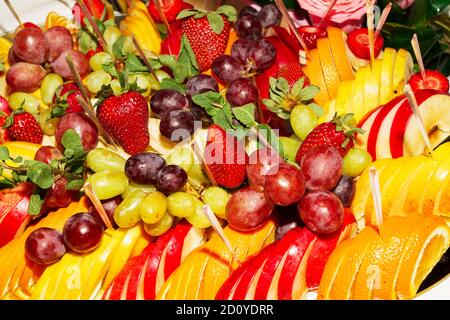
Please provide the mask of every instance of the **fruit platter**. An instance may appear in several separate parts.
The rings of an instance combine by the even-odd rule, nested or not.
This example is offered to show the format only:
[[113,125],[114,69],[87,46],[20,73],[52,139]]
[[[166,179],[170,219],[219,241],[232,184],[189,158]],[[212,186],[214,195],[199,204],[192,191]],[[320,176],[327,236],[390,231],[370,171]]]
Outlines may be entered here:
[[[450,299],[450,183],[449,6],[438,7],[441,14],[431,22],[421,20],[423,30],[401,25],[398,19],[419,19],[428,1],[305,0],[301,1],[232,1],[132,0],[20,1],[0,1],[0,300],[359,300]],[[393,25],[399,30],[396,41],[392,35]]]

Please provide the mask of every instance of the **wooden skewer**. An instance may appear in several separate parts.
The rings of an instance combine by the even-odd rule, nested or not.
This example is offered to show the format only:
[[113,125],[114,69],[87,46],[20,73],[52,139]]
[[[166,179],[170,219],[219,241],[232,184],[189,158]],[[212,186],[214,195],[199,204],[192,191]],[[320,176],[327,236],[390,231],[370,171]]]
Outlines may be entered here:
[[235,260],[238,264],[239,266],[243,266],[239,258],[233,248],[231,244],[217,218],[209,206],[205,204],[203,207],[203,211],[207,217],[211,224],[214,229],[224,243],[227,248],[233,256]]
[[101,218],[109,230],[114,230],[114,228],[111,223],[107,214],[101,202],[93,190],[92,185],[91,187],[90,183],[86,183],[84,186],[84,190],[87,197],[90,199],[98,213]]
[[420,47],[418,40],[417,34],[414,34],[412,39],[411,42],[412,47],[417,60],[420,72],[423,80],[426,80],[427,76],[426,75],[425,69],[421,52]]
[[134,45],[136,48],[145,65],[149,71],[155,78],[156,79],[158,79],[146,56],[145,56],[144,52],[142,48],[134,36],[133,34],[132,38]]
[[419,109],[417,101],[413,92],[409,84],[405,85],[405,94],[408,100],[413,113],[417,124],[421,133],[423,139],[432,157],[434,156],[433,149],[426,129]]
[[82,0],[75,0],[76,2],[80,7],[84,14],[88,20],[89,24],[92,26],[93,30],[101,44],[105,51],[106,49],[107,51],[107,43],[103,36],[102,32],[100,30],[94,20],[90,12],[85,5]]
[[158,13],[163,21],[164,25],[165,25],[169,35],[171,33],[171,29],[167,19],[162,8],[160,3],[159,0],[151,0],[153,1],[158,12]]
[[309,58],[312,59],[312,57],[310,54],[305,42],[299,33],[292,19],[289,14],[287,9],[282,0],[275,0],[276,6],[278,7],[282,14],[285,19],[286,19],[291,30],[292,31]]
[[384,9],[380,17],[380,19],[377,25],[377,26],[374,38],[377,39],[380,34],[383,27],[391,10],[392,6],[392,5],[391,1]]
[[332,0],[329,4],[325,13],[321,20],[321,21],[318,26],[319,29],[323,27],[323,25],[326,21],[328,17],[331,12],[332,8],[333,8],[337,1],[338,0]]
[[87,90],[83,83],[80,75],[77,69],[74,64],[72,57],[69,53],[66,57],[66,61],[68,64],[75,81],[80,89],[82,96],[87,103],[92,107],[91,101]]
[[369,41],[370,58],[371,62],[371,66],[373,66],[375,57],[374,56],[374,9],[374,5],[372,0],[366,0],[367,18],[368,35]]
[[194,153],[198,159],[199,160],[201,161],[203,169],[206,175],[210,181],[213,186],[217,186],[217,183],[214,178],[212,174],[207,165],[203,155],[201,151],[201,149],[197,142],[196,142],[194,138],[194,141],[191,147],[194,152]]
[[19,16],[12,5],[9,0],[4,0],[5,3],[8,7],[11,12],[18,23],[19,25],[23,27],[23,24]]
[[382,204],[381,199],[381,195],[379,179],[379,174],[378,170],[374,167],[370,167],[372,168],[369,168],[369,177],[372,196],[373,201],[376,214],[378,228],[382,225],[383,221]]

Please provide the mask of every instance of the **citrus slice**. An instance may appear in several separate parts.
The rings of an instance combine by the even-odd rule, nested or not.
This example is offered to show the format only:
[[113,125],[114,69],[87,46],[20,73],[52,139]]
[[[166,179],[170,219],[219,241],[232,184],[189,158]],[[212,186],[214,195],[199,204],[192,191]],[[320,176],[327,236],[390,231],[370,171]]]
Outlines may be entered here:
[[328,101],[330,100],[326,86],[326,85],[320,62],[319,54],[317,49],[310,50],[311,59],[307,63],[303,70],[310,80],[311,84],[318,86],[321,89],[314,99],[316,103],[322,106]]
[[450,175],[448,175],[446,179],[441,188],[436,196],[436,205],[434,209],[434,214],[436,215],[440,215],[446,217],[450,217],[450,197],[448,196],[450,193]]
[[356,75],[352,93],[352,111],[354,114],[355,119],[358,123],[361,120],[365,113],[364,110],[364,97],[365,83],[370,72],[367,66],[359,68]]
[[432,215],[424,217],[422,223],[418,224],[410,237],[405,249],[404,255],[399,268],[399,275],[396,285],[397,297],[401,299],[410,299],[416,294],[419,287],[422,282],[450,246],[450,229],[442,219],[436,216]]
[[414,65],[413,59],[410,53],[406,50],[402,48],[398,52],[395,60],[393,80],[393,85],[394,95],[402,94],[404,90],[404,86],[408,81],[412,73]]
[[328,38],[322,38],[317,40],[317,49],[319,53],[320,62],[321,64],[324,77],[330,99],[334,99],[338,92],[340,81],[339,77],[332,54]]
[[383,105],[387,103],[392,99],[393,95],[393,78],[395,59],[397,53],[395,49],[389,48],[385,48],[383,58],[383,62],[381,71],[380,76],[380,97],[379,95],[380,100],[380,104]]
[[375,229],[368,227],[362,230],[357,237],[353,239],[351,246],[345,253],[341,264],[332,285],[330,293],[330,299],[337,300],[347,300],[351,298],[352,293],[357,274],[363,259],[367,251],[371,246],[379,237],[378,233]]
[[331,26],[327,28],[328,37],[331,50],[339,77],[341,81],[351,80],[354,79],[354,76],[351,64],[347,53],[345,41],[345,33],[341,29]]
[[349,80],[345,81],[341,81],[338,92],[336,99],[336,111],[338,114],[342,114],[351,113],[352,111],[352,101],[351,97],[352,97],[353,88],[355,81],[353,80]]
[[365,114],[370,111],[379,106],[379,89],[380,85],[379,81],[379,77],[376,77],[370,69],[368,66],[370,72],[367,76],[364,89],[364,106]]
[[424,192],[422,194],[419,205],[418,212],[427,215],[433,214],[436,203],[437,205],[438,196],[437,198],[438,193],[442,188],[446,179],[449,175],[450,171],[450,163],[447,161],[441,162],[437,169],[427,182]]

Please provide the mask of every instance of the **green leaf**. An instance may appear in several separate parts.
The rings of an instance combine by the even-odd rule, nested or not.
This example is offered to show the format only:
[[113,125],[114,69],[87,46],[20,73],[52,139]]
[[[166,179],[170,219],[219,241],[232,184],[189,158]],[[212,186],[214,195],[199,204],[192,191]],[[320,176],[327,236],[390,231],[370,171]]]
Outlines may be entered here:
[[308,103],[308,107],[312,109],[312,110],[316,115],[318,118],[322,117],[325,113],[324,109],[319,105],[314,103],[310,103],[309,105]]
[[39,215],[41,211],[42,205],[45,199],[39,192],[35,192],[37,193],[33,193],[30,197],[30,200],[27,213],[30,215],[34,216]]
[[226,130],[229,129],[234,129],[232,125],[230,124],[228,115],[227,114],[223,109],[219,109],[217,113],[213,116],[212,117],[214,123],[220,126],[224,129]]
[[126,39],[127,41],[127,36],[123,35],[121,35],[116,41],[113,45],[112,48],[113,54],[115,58],[120,59],[124,58],[126,55],[125,51],[124,53],[124,47]]
[[177,64],[177,61],[175,56],[171,55],[160,55],[158,58],[160,63],[165,66],[166,66],[172,70],[176,68]]
[[186,9],[182,11],[177,15],[176,19],[182,19],[196,15],[199,11],[200,10],[194,9]]
[[180,52],[178,58],[178,63],[187,67],[187,77],[191,77],[195,75],[199,74],[199,69],[195,54],[193,51],[191,46],[186,36],[184,34],[181,39],[181,47]]
[[272,129],[271,127],[265,124],[257,124],[256,128],[261,136],[266,140],[261,142],[258,138],[258,145],[261,147],[265,147],[266,142],[274,148],[274,149],[280,156],[284,158],[284,154],[282,145],[280,142],[278,137]]
[[211,28],[216,34],[221,34],[223,30],[224,26],[224,22],[222,17],[218,13],[212,12],[211,12],[207,14],[207,18]]
[[178,91],[183,94],[187,93],[186,92],[185,86],[182,84],[181,84],[173,79],[169,78],[166,78],[162,80],[160,84],[160,89],[173,89]]
[[210,108],[211,108],[213,103],[220,103],[222,96],[217,92],[212,91],[209,91],[196,95],[192,97],[192,101],[206,110]]
[[4,146],[0,146],[0,160],[5,161],[9,159],[10,157],[8,148]]
[[303,77],[296,81],[296,82],[292,88],[291,91],[292,94],[296,96],[299,96],[303,88],[304,83],[305,79],[304,77]]
[[98,46],[96,38],[94,34],[85,29],[83,29],[79,31],[78,36],[78,42],[79,50],[84,54],[85,54],[91,49],[95,50]]
[[53,175],[51,169],[49,165],[39,161],[31,160],[28,162],[27,175],[32,182],[42,189],[49,189],[53,184]]
[[320,92],[320,88],[316,86],[312,85],[309,86],[304,88],[300,91],[299,97],[301,101],[307,101],[311,100]]
[[[229,126],[232,128],[234,128],[233,123],[233,115],[231,105],[227,102],[223,101],[223,106],[222,110],[227,121]],[[222,98],[223,100],[223,97]]]
[[218,14],[222,14],[226,16],[230,22],[235,22],[237,19],[237,14],[236,9],[232,6],[228,5],[224,5],[220,7],[216,10],[217,15]]
[[128,53],[127,55],[127,59],[125,61],[125,65],[127,69],[130,73],[143,72],[148,72],[148,70],[147,68],[136,55],[132,53]]
[[77,179],[69,181],[66,187],[66,190],[79,190],[84,186],[85,180],[83,179]]
[[256,106],[253,104],[248,104],[241,106],[232,108],[233,115],[234,115],[236,119],[246,127],[249,128],[253,126],[254,126],[255,122],[255,115],[254,117]]
[[68,129],[63,135],[61,139],[61,142],[65,149],[64,155],[69,158],[73,157],[77,157],[82,155],[85,153],[84,150],[80,137],[76,131],[72,129]]

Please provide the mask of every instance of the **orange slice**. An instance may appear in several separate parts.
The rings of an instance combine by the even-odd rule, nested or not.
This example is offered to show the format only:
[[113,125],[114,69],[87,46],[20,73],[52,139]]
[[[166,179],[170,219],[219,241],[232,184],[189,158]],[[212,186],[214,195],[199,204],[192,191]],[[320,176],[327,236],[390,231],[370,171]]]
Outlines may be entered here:
[[450,229],[446,224],[444,220],[436,216],[432,215],[424,217],[422,223],[418,224],[412,233],[406,246],[403,258],[399,268],[399,274],[396,286],[397,296],[401,299],[411,299],[416,294],[419,287],[422,282],[445,252],[450,246]]
[[345,41],[345,33],[341,29],[334,27],[328,27],[327,30],[330,46],[338,74],[341,81],[351,80],[354,79],[354,76],[351,64],[347,53]]
[[443,216],[450,217],[450,197],[448,196],[450,193],[450,174],[446,179],[441,189],[436,197],[438,199],[435,207],[435,211],[434,214]]
[[361,231],[361,232],[353,241],[349,250],[347,250],[342,263],[332,285],[330,295],[330,299],[347,300],[351,298],[353,286],[355,282],[357,274],[362,262],[363,258],[368,250],[374,242],[379,239],[378,233],[375,229],[368,227]]
[[317,41],[317,47],[324,77],[330,99],[334,99],[337,95],[339,87],[340,81],[339,77],[332,54],[328,38],[322,38]]
[[316,96],[314,99],[316,103],[322,106],[330,100],[323,73],[320,61],[319,53],[317,49],[310,50],[311,59],[307,61],[307,65],[303,69],[305,73],[308,77],[311,83],[312,84],[317,86],[320,88],[320,92]]

